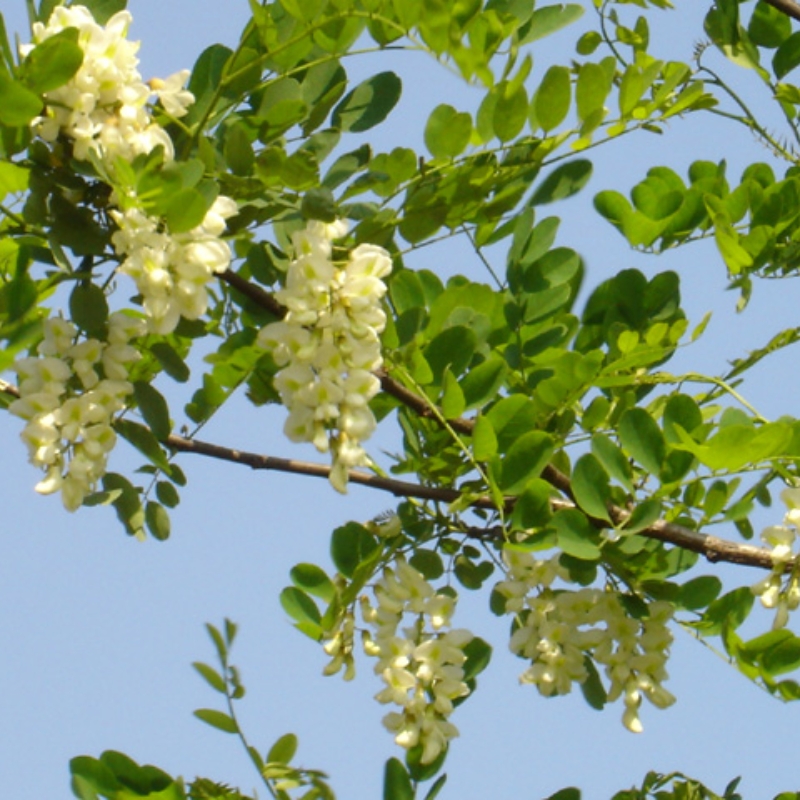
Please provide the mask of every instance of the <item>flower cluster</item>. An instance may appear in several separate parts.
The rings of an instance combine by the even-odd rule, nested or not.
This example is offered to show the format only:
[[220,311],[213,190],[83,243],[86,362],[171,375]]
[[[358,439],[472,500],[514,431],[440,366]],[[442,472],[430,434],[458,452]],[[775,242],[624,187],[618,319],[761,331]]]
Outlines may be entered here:
[[21,436],[28,448],[30,462],[46,471],[46,477],[35,487],[39,493],[48,494],[60,491],[64,506],[71,511],[77,509],[105,472],[107,457],[117,440],[112,424],[115,415],[125,407],[126,397],[132,393],[134,386],[127,380],[130,365],[141,357],[129,341],[143,333],[144,323],[121,312],[109,316],[107,342],[92,338],[80,340],[74,323],[60,318],[50,318],[44,324],[44,337],[38,348],[38,355],[17,360],[13,366],[18,376],[20,397],[10,405],[8,410],[27,421]]
[[[61,134],[71,141],[75,159],[84,160],[93,155],[113,181],[120,160],[129,161],[160,146],[168,163],[174,157],[174,147],[168,134],[152,117],[147,103],[154,94],[172,117],[182,116],[195,98],[183,87],[189,74],[188,70],[144,84],[137,68],[138,43],[126,39],[132,16],[126,11],[117,12],[104,27],[97,24],[89,10],[82,6],[56,7],[46,26],[38,22],[33,28],[34,43],[39,43],[67,28],[78,29],[78,44],[84,52],[83,64],[67,84],[45,94],[45,113],[33,122],[34,131],[46,141],[53,141]],[[208,302],[206,286],[214,274],[224,272],[231,262],[231,250],[221,238],[226,220],[237,212],[234,200],[221,196],[216,199],[200,225],[190,232],[173,234],[162,220],[147,213],[138,197],[116,190],[112,196],[110,215],[119,228],[111,239],[117,254],[125,258],[118,271],[133,278],[141,296],[151,331],[165,335],[173,331],[181,318],[196,319],[206,312]]]
[[626,611],[616,593],[593,588],[582,588],[576,591],[553,589],[556,579],[565,577],[556,557],[546,560],[538,560],[528,553],[506,551],[507,579],[499,583],[495,589],[506,599],[506,611],[517,615],[509,647],[513,653],[531,661],[530,665],[520,677],[520,682],[534,684],[544,696],[568,694],[574,683],[582,683],[590,677],[586,662],[587,655],[603,667],[610,684],[606,694],[610,702],[622,697],[624,703],[623,724],[632,732],[640,732],[639,707],[644,696],[657,707],[663,708],[673,703],[675,698],[661,685],[667,677],[665,665],[672,638],[668,625],[673,613],[673,606],[663,601],[648,604],[648,615],[642,619],[633,618]]
[[787,570],[788,563],[795,557],[794,545],[800,531],[800,487],[784,488],[781,494],[781,498],[788,508],[781,525],[768,526],[761,533],[762,540],[772,548],[773,568],[768,576],[752,587],[753,593],[760,597],[762,605],[767,609],[777,609],[772,629],[782,628],[787,624],[790,611],[797,609],[800,604],[800,576],[796,569]]
[[143,306],[152,331],[163,334],[172,332],[182,317],[193,320],[203,316],[208,306],[207,285],[215,273],[225,272],[231,262],[231,249],[220,237],[225,228],[225,220],[234,215],[237,209],[235,201],[225,196],[218,196],[200,225],[187,233],[172,234],[156,219],[135,206],[124,212],[114,210],[110,212],[119,229],[112,238],[116,252],[126,257],[117,271],[132,277],[143,300]]
[[377,423],[367,403],[379,390],[379,381],[372,372],[382,364],[379,334],[384,330],[386,318],[380,302],[387,289],[382,279],[391,272],[391,260],[384,248],[364,243],[353,249],[345,263],[339,264],[333,261],[333,241],[345,235],[347,225],[342,220],[329,224],[313,221],[293,236],[295,256],[288,269],[285,287],[276,293],[277,299],[288,309],[284,320],[266,326],[259,335],[259,345],[272,351],[276,364],[282,367],[275,379],[275,386],[289,412],[284,430],[291,441],[312,442],[320,452],[332,452],[333,462],[329,480],[338,491],[345,492],[349,468],[367,464],[367,456],[361,444],[374,430]]
[[[362,616],[372,630],[365,635],[364,646],[366,653],[379,659],[374,669],[386,686],[375,697],[380,703],[399,705],[401,711],[387,713],[383,721],[387,729],[394,734],[396,743],[404,748],[421,747],[421,763],[431,763],[447,748],[449,740],[458,735],[458,730],[448,719],[454,708],[454,701],[469,694],[463,667],[466,657],[464,648],[474,637],[465,629],[446,630],[455,608],[455,600],[450,595],[436,592],[424,577],[400,557],[392,568],[385,568],[382,577],[374,587],[375,603],[371,603],[367,597],[362,598]],[[400,629],[406,613],[414,618],[410,626]]]
[[74,157],[85,161],[93,150],[104,160],[112,163],[115,156],[128,160],[162,145],[169,159],[173,154],[173,145],[167,132],[151,118],[146,104],[154,94],[160,99],[165,110],[174,117],[182,116],[194,99],[192,94],[183,88],[189,74],[187,69],[164,80],[154,80],[148,87],[137,70],[139,44],[126,38],[132,18],[128,11],[121,11],[111,17],[105,26],[99,25],[85,6],[55,7],[46,25],[38,22],[33,25],[33,43],[20,48],[24,56],[36,45],[68,28],[78,29],[78,45],[83,51],[85,59],[75,75],[64,85],[45,93],[46,112],[34,121],[34,131],[46,141],[54,141],[62,134],[72,140]]

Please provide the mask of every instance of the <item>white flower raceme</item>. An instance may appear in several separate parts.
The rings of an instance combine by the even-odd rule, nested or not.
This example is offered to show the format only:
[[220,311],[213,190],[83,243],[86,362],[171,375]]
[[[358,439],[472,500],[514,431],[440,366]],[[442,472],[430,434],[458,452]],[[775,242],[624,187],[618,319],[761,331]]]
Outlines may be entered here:
[[[104,27],[98,24],[85,6],[56,7],[46,25],[35,23],[33,30],[33,43],[22,48],[23,55],[36,45],[68,28],[76,28],[85,59],[75,75],[63,86],[45,94],[45,113],[33,122],[34,131],[48,142],[62,135],[71,141],[75,159],[86,160],[92,153],[113,178],[120,160],[128,161],[161,145],[167,162],[174,158],[173,144],[167,132],[153,119],[147,103],[156,95],[166,112],[174,117],[182,116],[195,98],[184,88],[189,70],[145,84],[137,68],[138,43],[128,41],[127,34],[132,18],[126,10],[113,15]],[[236,213],[236,203],[228,197],[218,196],[200,225],[192,231],[173,235],[162,220],[145,213],[137,196],[119,197],[114,191],[110,203],[121,206],[108,212],[119,228],[111,239],[117,254],[125,257],[118,271],[135,279],[152,332],[163,334],[173,332],[181,317],[196,319],[204,314],[208,305],[207,285],[215,273],[225,272],[232,258],[229,246],[220,238],[225,228],[225,221]]]
[[[378,659],[375,670],[386,686],[375,696],[378,702],[400,706],[400,710],[388,713],[382,722],[394,734],[396,743],[407,749],[418,745],[422,747],[421,763],[432,763],[446,748],[450,740],[458,735],[458,729],[447,719],[453,710],[454,701],[469,694],[463,667],[466,657],[463,649],[474,637],[468,630],[448,629],[456,602],[450,595],[437,593],[424,577],[400,557],[392,568],[386,567],[381,579],[374,587],[375,602],[362,596],[362,617],[371,630],[364,638],[365,653]],[[408,627],[400,629],[407,614],[414,619]]]
[[61,133],[73,142],[73,157],[85,161],[92,150],[110,165],[116,156],[128,160],[162,145],[168,160],[173,157],[173,144],[167,132],[152,119],[147,104],[153,95],[158,97],[167,113],[175,117],[183,115],[195,98],[183,88],[190,72],[184,70],[164,80],[154,79],[148,87],[137,70],[139,42],[130,42],[126,36],[133,17],[128,11],[121,11],[111,17],[104,27],[99,25],[85,6],[56,7],[46,24],[34,23],[32,43],[21,47],[24,56],[36,45],[68,28],[78,29],[77,43],[84,53],[83,63],[74,76],[64,85],[45,93],[45,112],[33,122],[34,131],[46,141],[54,141]]
[[344,263],[333,261],[333,241],[346,235],[346,223],[340,220],[330,224],[314,221],[293,236],[294,258],[287,271],[285,286],[276,293],[276,298],[288,309],[284,320],[266,326],[259,335],[259,345],[271,351],[276,362],[282,368],[276,375],[275,386],[289,412],[284,431],[292,441],[313,443],[320,452],[331,452],[334,459],[329,480],[338,491],[345,492],[349,468],[367,464],[367,456],[361,444],[375,429],[376,421],[367,403],[379,391],[379,381],[372,372],[382,365],[380,337],[387,319],[380,303],[387,289],[382,279],[391,272],[391,259],[385,249],[369,244],[362,244],[353,249]]
[[109,317],[107,343],[92,338],[79,341],[77,328],[69,321],[59,318],[48,319],[44,324],[44,337],[38,348],[38,355],[16,360],[14,368],[17,373],[20,397],[10,405],[8,410],[27,421],[21,436],[28,448],[30,462],[46,471],[45,478],[37,484],[36,490],[44,495],[60,491],[64,506],[70,511],[77,510],[105,472],[108,455],[115,445],[116,437],[112,424],[117,413],[124,409],[133,386],[127,379],[129,366],[141,357],[130,341],[145,331],[143,322],[117,311]]
[[126,256],[118,271],[133,278],[143,299],[143,306],[152,331],[162,334],[173,332],[181,317],[196,320],[206,312],[208,304],[207,285],[215,274],[223,272],[228,268],[232,256],[229,246],[220,237],[227,219],[234,215],[237,209],[235,201],[225,196],[218,196],[199,226],[186,233],[171,234],[161,222],[134,206],[125,211],[112,210],[110,214],[119,227],[111,239],[118,254]]
[[590,655],[596,663],[604,666],[609,683],[607,694],[609,702],[622,697],[624,703],[623,724],[634,733],[643,730],[637,713],[643,696],[660,709],[674,703],[674,698],[661,684],[667,677],[665,666],[672,637],[668,625],[673,613],[672,605],[664,602],[648,603],[648,616],[636,620],[627,613],[617,593],[594,588],[584,588],[574,591],[553,588],[556,579],[565,577],[556,557],[546,560],[538,560],[528,553],[507,550],[504,554],[508,577],[495,588],[506,600],[506,610],[516,616],[510,643],[512,652],[530,661],[530,665],[520,677],[520,682],[534,684],[544,696],[568,694],[574,683],[583,683],[589,676],[584,656]]
[[787,624],[790,611],[797,609],[800,604],[800,574],[797,567],[793,569],[787,569],[789,562],[796,557],[794,546],[800,532],[800,487],[787,487],[781,493],[781,499],[788,508],[782,524],[769,526],[762,531],[761,539],[772,548],[773,568],[768,576],[751,587],[753,593],[759,597],[764,608],[777,610],[772,629],[782,628]]

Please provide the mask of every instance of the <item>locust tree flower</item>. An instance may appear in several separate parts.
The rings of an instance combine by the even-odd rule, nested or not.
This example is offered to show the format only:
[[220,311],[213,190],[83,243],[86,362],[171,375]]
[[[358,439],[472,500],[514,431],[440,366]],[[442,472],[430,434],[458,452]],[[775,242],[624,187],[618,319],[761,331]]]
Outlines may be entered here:
[[108,455],[117,441],[112,422],[125,407],[134,387],[127,379],[129,366],[140,358],[138,351],[128,343],[144,332],[144,323],[120,312],[110,315],[108,325],[111,344],[92,338],[80,340],[77,328],[70,322],[56,317],[44,322],[44,338],[38,348],[38,355],[17,360],[14,367],[18,376],[20,397],[9,406],[9,411],[27,421],[20,437],[27,446],[31,463],[45,471],[45,476],[35,487],[40,494],[60,492],[63,504],[70,511],[77,510],[105,473]]
[[[406,749],[422,745],[421,763],[432,763],[459,732],[449,720],[456,700],[469,694],[463,666],[467,658],[464,649],[474,638],[470,631],[463,629],[447,629],[456,601],[449,595],[437,592],[422,575],[403,559],[398,558],[392,567],[386,566],[381,578],[373,587],[374,601],[361,597],[362,616],[369,629],[364,638],[365,653],[377,659],[374,671],[382,680],[384,688],[376,694],[376,699],[383,704],[399,706],[399,710],[389,712],[383,719],[384,726],[393,734],[397,744]],[[404,626],[410,616],[412,624]]]
[[585,662],[587,656],[604,669],[608,682],[607,697],[610,702],[622,697],[624,706],[622,723],[634,733],[642,730],[638,712],[644,696],[656,707],[663,708],[674,702],[674,698],[662,685],[668,676],[665,667],[672,638],[669,626],[674,607],[665,602],[648,603],[648,616],[638,620],[627,613],[617,593],[589,587],[574,590],[558,588],[557,580],[566,578],[556,556],[549,559],[537,559],[533,554],[507,549],[504,554],[507,572],[506,579],[497,584],[496,590],[505,600],[506,611],[515,616],[509,646],[512,652],[531,663],[519,678],[522,683],[533,684],[544,697],[570,693],[573,685],[584,683],[590,675]]
[[800,533],[800,487],[792,486],[783,489],[780,496],[787,508],[782,524],[768,526],[761,532],[761,539],[772,548],[773,567],[769,575],[751,587],[752,592],[759,597],[763,607],[776,610],[772,626],[774,630],[786,626],[791,611],[796,610],[800,604],[800,573],[797,566],[789,570],[788,565],[798,555],[795,551],[795,543]]
[[368,405],[381,386],[372,372],[383,364],[379,337],[385,326],[386,318],[380,304],[387,289],[382,279],[391,272],[391,259],[384,249],[374,245],[362,244],[353,249],[345,262],[333,261],[333,242],[347,233],[347,225],[342,219],[329,224],[313,221],[293,235],[294,258],[288,268],[284,287],[276,292],[276,298],[288,309],[284,320],[267,325],[259,334],[259,345],[272,353],[275,361],[282,368],[276,375],[274,384],[289,412],[284,430],[291,440],[311,442],[319,451],[332,453],[331,484],[340,492],[346,492],[349,469],[368,464],[368,456],[361,444],[376,428],[376,420]]

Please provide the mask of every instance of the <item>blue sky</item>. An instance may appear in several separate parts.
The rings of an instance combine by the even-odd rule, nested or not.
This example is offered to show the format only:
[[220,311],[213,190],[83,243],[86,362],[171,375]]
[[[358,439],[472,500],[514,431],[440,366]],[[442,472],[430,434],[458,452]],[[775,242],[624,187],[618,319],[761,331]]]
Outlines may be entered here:
[[[191,481],[174,516],[170,541],[138,543],[125,537],[110,511],[94,508],[67,515],[56,498],[39,498],[32,490],[38,476],[26,462],[17,419],[0,414],[1,467],[0,594],[0,784],[8,797],[69,797],[67,763],[72,756],[115,749],[188,778],[198,773],[249,789],[259,782],[236,741],[195,721],[191,710],[216,704],[216,698],[190,668],[191,661],[213,659],[202,623],[230,617],[242,626],[233,656],[249,689],[240,713],[252,742],[263,752],[287,730],[299,734],[302,765],[328,771],[340,798],[379,797],[383,760],[398,753],[379,721],[386,711],[371,699],[379,687],[366,661],[353,684],[320,676],[325,659],[316,645],[292,630],[276,600],[292,565],[302,560],[327,564],[327,541],[332,528],[350,519],[365,520],[392,506],[391,499],[356,487],[343,499],[321,481],[261,473],[188,456],[180,461]],[[620,725],[621,708],[592,712],[578,695],[546,701],[516,680],[525,665],[505,651],[506,624],[485,611],[486,596],[463,597],[456,620],[496,644],[494,663],[480,679],[479,691],[454,715],[461,732],[448,760],[449,783],[441,797],[543,797],[565,785],[581,785],[588,800],[601,799],[640,780],[648,770],[683,770],[721,791],[728,780],[742,773],[745,796],[759,799],[797,787],[795,733],[798,709],[775,701],[737,675],[707,648],[677,631],[668,685],[679,701],[667,711],[643,710],[644,735],[633,736]],[[727,159],[736,178],[745,163],[770,157],[748,134],[704,117],[674,124],[666,136],[627,137],[597,155],[598,169],[583,197],[551,208],[564,219],[560,241],[585,255],[589,288],[622,267],[637,266],[649,274],[671,267],[682,275],[686,308],[695,322],[711,307],[716,314],[704,339],[679,357],[682,367],[722,371],[727,360],[761,344],[797,318],[794,283],[758,284],[750,309],[736,317],[720,260],[711,246],[696,246],[660,260],[631,254],[620,237],[591,211],[591,194],[607,187],[626,191],[656,162],[682,170],[694,158]],[[140,38],[143,76],[165,75],[192,64],[202,48],[214,42],[234,43],[247,14],[247,2],[132,0],[133,38]],[[405,80],[405,96],[380,138],[380,147],[419,142],[427,112],[441,101],[469,108],[474,95],[422,57],[380,55],[347,64],[354,75],[396,67]],[[275,455],[299,455],[281,435],[283,412],[234,402],[203,431],[203,439]],[[789,352],[750,381],[748,395],[767,417],[795,412],[798,383]],[[677,0],[678,11],[657,15],[659,47],[678,48],[671,56],[688,60],[706,4]],[[408,265],[453,271],[466,252],[450,242],[429,250]],[[23,1],[6,0],[6,22],[11,31],[25,32]],[[568,33],[549,42],[536,62],[541,66],[571,40]],[[726,570],[731,581],[753,582],[757,573]],[[391,448],[394,438],[386,434],[373,446]],[[120,452],[119,469],[139,463]]]

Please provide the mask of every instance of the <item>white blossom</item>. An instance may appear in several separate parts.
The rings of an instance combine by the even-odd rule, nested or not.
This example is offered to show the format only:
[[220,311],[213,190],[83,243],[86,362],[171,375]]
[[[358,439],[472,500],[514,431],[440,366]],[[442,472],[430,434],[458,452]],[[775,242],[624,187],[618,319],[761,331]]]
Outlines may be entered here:
[[[370,629],[364,638],[364,653],[377,659],[374,670],[385,686],[375,697],[380,703],[397,705],[400,710],[389,712],[383,719],[384,726],[393,734],[398,745],[407,749],[418,745],[422,746],[421,763],[431,763],[443,752],[450,740],[458,735],[458,730],[448,719],[454,708],[454,701],[469,694],[463,667],[466,657],[464,649],[473,639],[472,633],[464,629],[443,630],[450,622],[456,602],[450,595],[436,592],[423,575],[399,557],[392,567],[386,567],[381,578],[373,587],[374,602],[362,596],[362,617]],[[402,627],[407,615],[413,617],[413,624]]]
[[674,702],[674,697],[661,685],[667,677],[665,666],[672,638],[668,625],[673,613],[672,605],[665,602],[648,603],[648,616],[637,620],[627,613],[616,592],[588,587],[572,590],[556,588],[557,578],[566,578],[556,556],[541,560],[528,553],[507,549],[504,554],[507,570],[506,579],[497,584],[496,591],[506,599],[506,612],[514,614],[515,620],[509,646],[513,653],[531,662],[519,678],[522,683],[535,685],[543,696],[563,695],[571,692],[573,684],[582,684],[590,677],[585,658],[588,654],[596,664],[603,666],[608,682],[607,697],[610,702],[622,697],[625,708],[622,719],[624,725],[634,733],[643,730],[638,714],[643,696],[657,707],[664,708]]
[[780,496],[787,508],[782,524],[768,526],[761,532],[761,539],[772,548],[773,567],[769,575],[751,587],[752,592],[759,597],[763,606],[768,609],[776,609],[772,629],[784,628],[788,621],[790,612],[797,609],[800,604],[800,574],[797,567],[787,569],[789,562],[797,556],[794,547],[800,531],[800,487],[792,486],[783,489]]
[[27,421],[20,437],[27,446],[31,463],[45,471],[45,477],[34,487],[41,494],[60,492],[63,504],[70,512],[77,509],[105,473],[108,455],[115,445],[116,437],[112,423],[118,413],[124,409],[134,386],[127,380],[129,366],[141,357],[129,341],[144,332],[144,323],[119,311],[109,316],[108,328],[111,344],[92,338],[80,340],[77,329],[71,322],[58,318],[45,320],[43,339],[38,348],[38,355],[17,360],[14,366],[18,376],[20,397],[9,406],[9,411]]
[[368,405],[381,386],[373,373],[382,363],[379,335],[385,327],[386,318],[380,304],[387,289],[382,279],[391,272],[391,259],[383,248],[369,244],[362,244],[353,249],[344,263],[333,261],[333,241],[345,235],[348,227],[342,219],[329,224],[313,221],[292,236],[295,259],[289,264],[284,287],[276,292],[276,298],[288,309],[284,320],[266,325],[259,335],[259,346],[272,352],[275,362],[281,367],[273,384],[290,413],[284,429],[290,440],[311,442],[321,452],[331,452],[333,462],[329,477],[331,484],[340,492],[346,492],[349,469],[368,464],[368,457],[361,444],[376,428],[376,420]]

